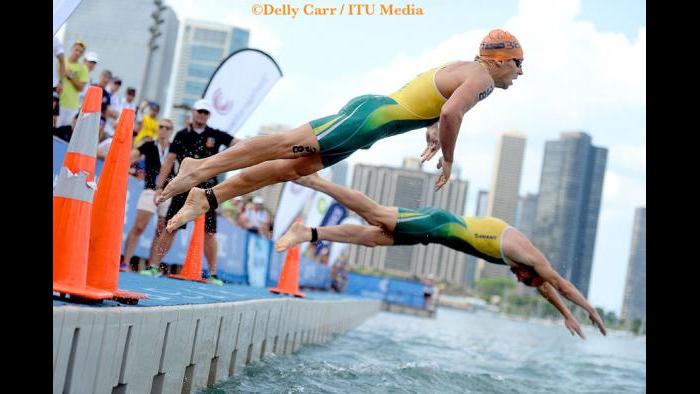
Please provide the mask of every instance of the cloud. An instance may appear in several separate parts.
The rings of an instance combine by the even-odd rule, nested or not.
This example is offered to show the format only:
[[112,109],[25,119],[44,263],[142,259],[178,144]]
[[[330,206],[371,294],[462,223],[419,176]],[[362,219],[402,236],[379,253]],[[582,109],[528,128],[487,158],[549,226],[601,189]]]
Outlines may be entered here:
[[224,18],[225,22],[230,24],[250,31],[249,47],[261,49],[274,57],[283,46],[283,41],[278,35],[265,24],[247,14],[236,11],[229,14]]
[[617,167],[636,174],[645,175],[646,171],[646,143],[642,145],[626,145],[622,144],[610,146],[608,160],[612,167]]
[[[261,23],[244,12],[235,11],[233,12],[228,12],[229,7],[218,0],[167,0],[167,4],[173,8],[182,24],[187,19],[191,19],[205,21],[216,21],[220,23],[232,25],[241,28],[250,30],[250,36],[249,43],[250,47],[258,48],[270,53],[278,51],[282,48],[283,42],[278,35],[273,32],[267,25]],[[227,10],[225,13],[221,10]]]
[[618,207],[629,209],[646,204],[646,185],[645,178],[632,177],[623,175],[609,169],[605,175],[603,187],[603,206]]

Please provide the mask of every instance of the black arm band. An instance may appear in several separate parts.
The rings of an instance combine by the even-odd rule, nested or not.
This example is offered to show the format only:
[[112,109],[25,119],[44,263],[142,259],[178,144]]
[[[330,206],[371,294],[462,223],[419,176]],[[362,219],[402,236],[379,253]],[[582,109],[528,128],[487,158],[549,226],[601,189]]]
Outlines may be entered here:
[[214,210],[218,207],[218,203],[213,191],[211,188],[210,188],[203,190],[205,191],[205,195],[207,199],[210,206],[210,210]]
[[312,243],[316,243],[318,240],[318,236],[317,229],[315,228],[311,228],[312,237],[311,238],[310,242]]

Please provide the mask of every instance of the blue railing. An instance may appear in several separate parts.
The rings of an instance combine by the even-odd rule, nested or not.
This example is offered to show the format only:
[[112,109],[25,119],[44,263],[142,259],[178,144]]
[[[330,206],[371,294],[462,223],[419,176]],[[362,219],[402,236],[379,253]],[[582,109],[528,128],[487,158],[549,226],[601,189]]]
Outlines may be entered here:
[[419,309],[425,309],[425,304],[424,291],[425,287],[421,282],[391,278],[387,278],[353,273],[349,273],[345,293],[363,297],[381,300],[388,303],[408,306]]

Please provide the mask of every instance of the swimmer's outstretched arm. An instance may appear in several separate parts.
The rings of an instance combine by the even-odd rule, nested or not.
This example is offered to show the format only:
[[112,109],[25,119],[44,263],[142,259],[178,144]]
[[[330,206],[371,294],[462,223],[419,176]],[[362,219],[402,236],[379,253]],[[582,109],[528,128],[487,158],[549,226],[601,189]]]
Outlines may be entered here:
[[540,294],[549,302],[561,313],[565,320],[565,325],[572,335],[578,334],[582,339],[586,339],[577,320],[568,308],[562,301],[555,290],[548,282],[545,282],[537,288]]
[[451,175],[451,168],[454,158],[454,151],[458,135],[464,114],[478,103],[480,95],[483,91],[488,90],[492,83],[491,77],[476,77],[468,79],[457,88],[443,106],[441,112],[439,119],[439,142],[441,146],[443,156],[438,163],[438,169],[442,168],[442,172],[435,185],[435,191],[439,190],[449,179]]
[[575,286],[567,280],[559,275],[552,267],[543,255],[538,251],[537,255],[541,255],[540,258],[535,257],[533,264],[535,270],[544,280],[548,282],[566,298],[578,305],[588,312],[591,322],[600,330],[603,335],[606,335],[606,330],[603,321],[597,312],[588,302]]

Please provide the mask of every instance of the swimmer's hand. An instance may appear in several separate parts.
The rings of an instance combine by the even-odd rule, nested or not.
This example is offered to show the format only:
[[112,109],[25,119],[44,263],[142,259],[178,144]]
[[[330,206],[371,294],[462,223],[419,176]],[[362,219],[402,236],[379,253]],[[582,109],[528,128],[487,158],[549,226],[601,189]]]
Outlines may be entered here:
[[571,318],[566,319],[564,323],[565,323],[566,328],[570,331],[572,335],[577,335],[583,339],[585,340],[586,339],[577,320],[572,316],[571,317]]
[[427,145],[425,150],[421,155],[421,161],[422,163],[430,160],[441,147],[439,140],[438,133],[438,124],[437,122],[432,125],[426,128],[426,141]]
[[451,172],[452,162],[447,161],[441,156],[438,162],[437,167],[438,169],[442,169],[442,172],[437,181],[435,185],[435,191],[437,191],[448,182],[451,176]]
[[589,313],[589,318],[594,326],[596,326],[604,336],[607,335],[606,332],[603,321],[602,320],[598,313],[594,311],[594,313]]

